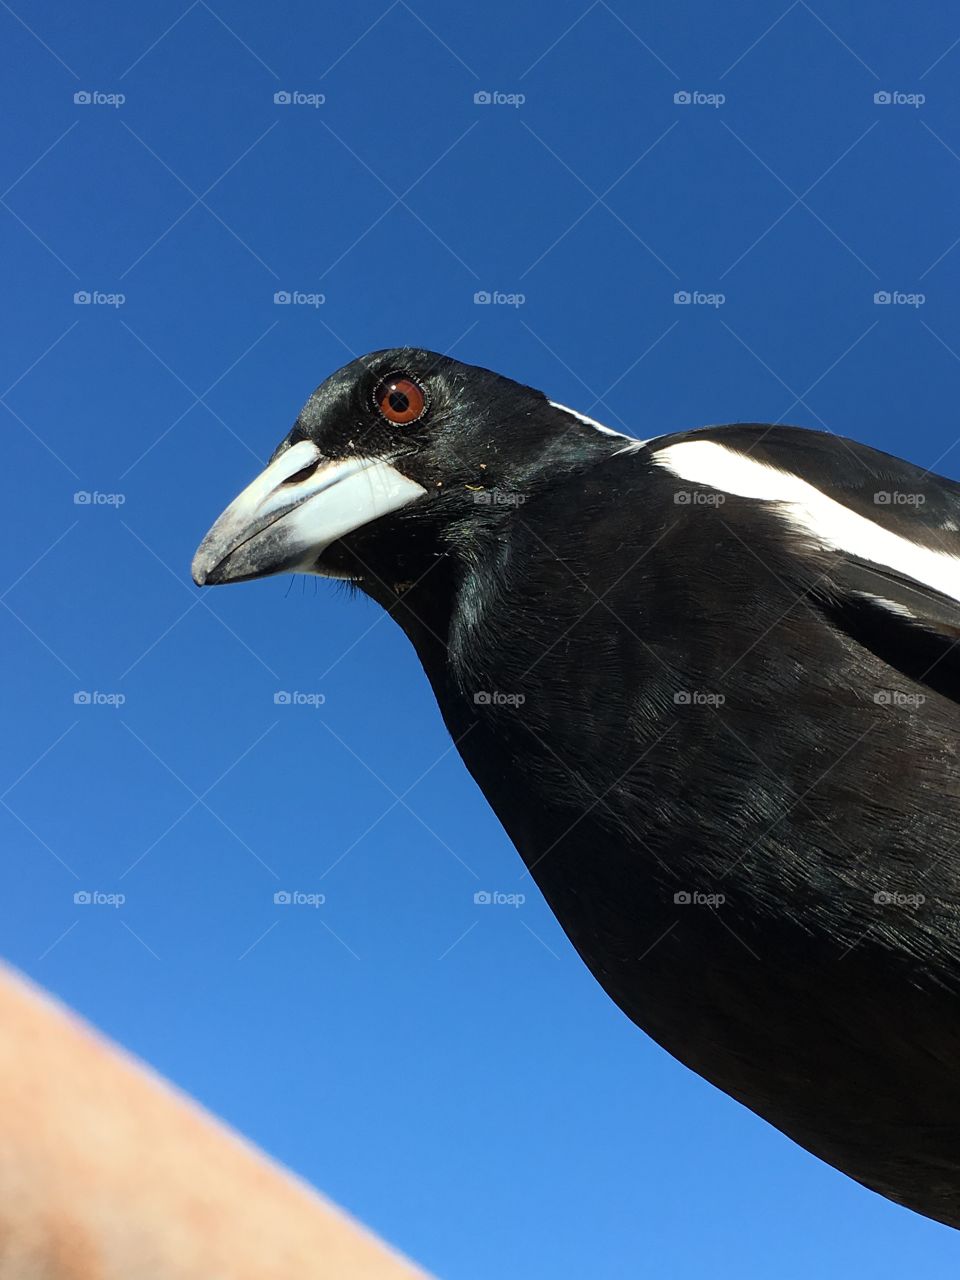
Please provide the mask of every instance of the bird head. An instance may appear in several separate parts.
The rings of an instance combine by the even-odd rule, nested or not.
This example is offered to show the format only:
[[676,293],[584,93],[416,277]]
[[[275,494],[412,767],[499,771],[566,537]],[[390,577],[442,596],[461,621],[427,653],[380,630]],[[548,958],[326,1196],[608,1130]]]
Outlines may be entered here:
[[192,562],[197,585],[212,585],[288,572],[305,572],[359,582],[401,583],[417,580],[440,558],[467,546],[481,528],[510,515],[559,467],[591,456],[604,439],[591,421],[552,403],[540,392],[492,372],[417,348],[379,351],[356,359],[329,377],[309,398],[292,428],[265,468],[229,505],[204,538]]

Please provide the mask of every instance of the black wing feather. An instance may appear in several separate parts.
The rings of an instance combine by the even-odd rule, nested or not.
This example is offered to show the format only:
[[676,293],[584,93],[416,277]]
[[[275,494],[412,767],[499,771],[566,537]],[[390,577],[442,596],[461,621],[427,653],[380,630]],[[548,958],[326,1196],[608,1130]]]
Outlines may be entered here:
[[[960,485],[891,455],[828,432],[750,423],[704,429],[669,438],[671,444],[708,438],[763,463],[798,476],[829,497],[890,532],[925,548],[960,557]],[[834,625],[909,679],[960,703],[960,602],[890,568],[839,552],[829,570],[808,593]]]

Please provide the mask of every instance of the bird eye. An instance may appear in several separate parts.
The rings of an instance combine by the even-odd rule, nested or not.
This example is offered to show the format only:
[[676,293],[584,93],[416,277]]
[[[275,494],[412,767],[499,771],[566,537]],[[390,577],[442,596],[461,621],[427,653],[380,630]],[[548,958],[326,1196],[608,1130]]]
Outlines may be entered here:
[[374,401],[379,412],[387,421],[397,424],[409,424],[420,418],[426,409],[426,396],[423,388],[409,377],[393,374],[382,380],[378,385],[374,395]]

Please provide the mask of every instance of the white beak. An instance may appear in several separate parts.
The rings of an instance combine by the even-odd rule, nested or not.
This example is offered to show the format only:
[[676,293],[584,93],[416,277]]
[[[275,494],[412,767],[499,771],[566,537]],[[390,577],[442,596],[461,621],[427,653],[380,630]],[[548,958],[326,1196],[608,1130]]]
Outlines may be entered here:
[[311,571],[322,551],[343,536],[426,495],[426,490],[383,460],[356,457],[326,462],[317,446],[310,441],[301,441],[283,452],[228,506],[199,545],[191,569],[197,585],[211,585],[280,573]]

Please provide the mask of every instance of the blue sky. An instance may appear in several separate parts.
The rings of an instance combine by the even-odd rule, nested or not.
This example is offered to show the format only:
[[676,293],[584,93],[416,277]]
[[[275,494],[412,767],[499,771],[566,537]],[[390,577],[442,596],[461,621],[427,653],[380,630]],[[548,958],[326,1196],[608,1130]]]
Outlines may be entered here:
[[[2,934],[9,959],[442,1277],[810,1276],[953,1274],[958,1254],[953,1234],[855,1186],[671,1060],[618,1012],[577,959],[451,747],[411,648],[375,607],[322,582],[282,579],[198,593],[189,580],[189,558],[211,520],[268,456],[317,382],[356,353],[413,342],[497,369],[641,437],[713,422],[759,419],[828,428],[960,476],[960,76],[960,20],[951,4],[663,3],[444,4],[243,2],[65,5],[20,0],[0,8],[6,120],[0,264],[7,327],[0,357],[9,514],[3,554]],[[479,891],[526,895],[521,905],[475,905]],[[275,904],[281,891],[325,900]]]

